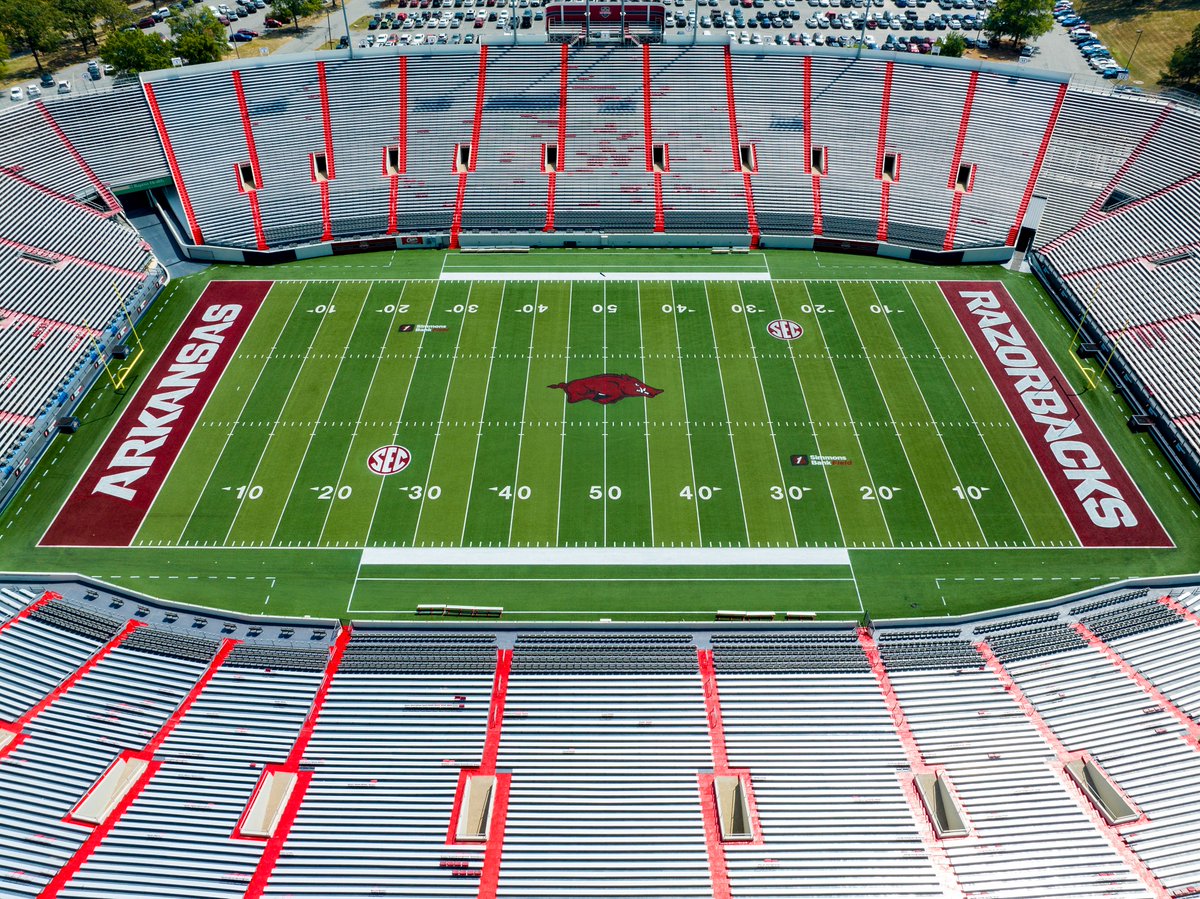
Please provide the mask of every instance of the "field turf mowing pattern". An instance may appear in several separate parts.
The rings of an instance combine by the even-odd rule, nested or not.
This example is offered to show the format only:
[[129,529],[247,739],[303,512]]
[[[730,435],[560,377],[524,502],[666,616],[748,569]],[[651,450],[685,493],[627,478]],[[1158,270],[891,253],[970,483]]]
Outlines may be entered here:
[[[210,280],[249,278],[276,281],[129,549],[33,547],[128,398],[98,385],[80,407],[83,429],[57,441],[0,526],[0,558],[10,570],[76,570],[156,595],[244,610],[336,616],[393,617],[410,613],[418,601],[498,604],[517,617],[709,618],[715,608],[808,609],[837,616],[943,614],[1043,598],[1126,577],[1196,569],[1196,509],[1149,441],[1124,429],[1125,406],[1104,386],[1082,398],[1178,544],[1179,550],[1083,550],[934,279],[1003,280],[1077,390],[1083,381],[1067,352],[1070,334],[1034,280],[989,267],[929,268],[882,260],[793,252],[724,257],[699,252],[547,251],[520,256],[407,252],[338,257],[264,269],[218,267],[171,285],[142,327],[150,362]],[[455,566],[359,565],[362,547],[846,547],[849,566]],[[443,272],[706,271],[708,281],[437,281]],[[571,404],[547,385],[603,372],[628,373],[663,391],[657,398]],[[404,472],[381,479],[366,468],[368,453],[391,442],[406,445],[414,460]],[[800,322],[805,334],[793,343],[774,339],[765,325],[779,316]],[[792,466],[792,453],[847,457],[849,466]],[[719,272],[769,270],[776,281],[719,280]],[[444,332],[401,331],[402,324],[445,326]]]
[[[134,542],[138,546],[327,547],[961,547],[1074,545],[1074,536],[936,284],[809,282],[380,282],[281,282],[274,287]],[[549,385],[605,372],[628,373],[663,391],[656,397],[570,404]],[[366,469],[369,453],[393,442],[409,448],[414,460],[404,472],[383,478]],[[770,336],[765,325],[778,317],[798,321],[805,334],[790,343]],[[850,465],[791,465],[791,454],[844,455]],[[438,325],[446,330],[426,333],[401,330],[403,324]]]

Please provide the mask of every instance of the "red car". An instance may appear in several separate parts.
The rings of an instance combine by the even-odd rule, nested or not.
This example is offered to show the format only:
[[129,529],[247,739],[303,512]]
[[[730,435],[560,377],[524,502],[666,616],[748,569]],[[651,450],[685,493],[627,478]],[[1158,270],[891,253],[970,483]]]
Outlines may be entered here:
[[284,27],[284,23],[277,19],[273,18],[267,18],[264,23],[266,28],[280,28]]
[[141,19],[136,23],[138,27],[144,29],[153,27],[157,24],[157,20],[153,16],[148,16]]

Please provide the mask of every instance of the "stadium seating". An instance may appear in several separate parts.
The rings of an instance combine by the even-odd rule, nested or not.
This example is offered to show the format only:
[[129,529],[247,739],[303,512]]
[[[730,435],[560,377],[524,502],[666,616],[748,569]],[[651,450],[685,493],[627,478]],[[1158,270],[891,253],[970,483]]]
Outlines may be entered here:
[[[1200,867],[1191,846],[1197,823],[1191,787],[1200,771],[1200,698],[1191,675],[1200,653],[1200,586],[1107,591],[1079,600],[950,621],[881,623],[859,634],[842,624],[748,630],[742,622],[719,630],[531,628],[404,631],[402,625],[360,624],[329,641],[332,621],[225,619],[65,581],[53,594],[16,582],[0,589],[0,786],[13,798],[0,813],[0,866],[0,896],[133,897],[154,889],[170,897],[291,895],[608,896],[613,894],[711,897],[718,881],[733,895],[1096,896],[1184,895],[1200,886]],[[739,772],[753,797],[753,839],[721,843],[705,816],[704,784],[713,771]],[[115,759],[132,754],[150,766],[94,827],[70,816]],[[1139,816],[1132,825],[1109,825],[1065,770],[1079,756],[1096,763]],[[924,772],[938,772],[961,809],[966,835],[937,837],[912,784]],[[301,781],[258,839],[240,831],[265,771],[296,771]],[[490,801],[486,834],[471,842],[455,826],[465,779],[482,774],[504,784]]]
[[163,275],[146,243],[121,215],[119,203],[54,120],[49,108],[34,103],[3,115],[0,131],[0,282],[5,285],[0,312],[0,491],[7,491],[43,442],[57,415],[65,414],[98,371],[96,361],[129,331],[125,312],[136,318],[160,286]]

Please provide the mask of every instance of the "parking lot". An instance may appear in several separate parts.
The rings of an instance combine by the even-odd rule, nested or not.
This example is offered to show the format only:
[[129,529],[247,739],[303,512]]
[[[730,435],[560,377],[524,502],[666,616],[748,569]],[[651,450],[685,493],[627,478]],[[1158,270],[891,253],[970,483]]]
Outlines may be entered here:
[[[984,32],[990,0],[669,0],[665,40],[671,43],[704,42],[840,47],[855,47],[860,37],[866,49],[923,54],[937,53],[937,40],[957,30],[976,48],[970,56],[1013,60],[1011,51],[988,48]],[[265,0],[244,0],[239,10],[232,3],[213,6],[226,20],[231,41],[240,30],[251,31],[230,44],[237,56],[279,53],[311,51],[336,44],[347,33],[343,21],[351,23],[349,42],[356,53],[400,45],[535,42],[545,34],[545,0],[345,0],[346,8],[328,6],[325,15],[308,20],[297,33],[288,22],[277,28]],[[1071,39],[1069,28],[1057,22],[1051,32],[1039,39],[1019,61],[1034,68],[1066,72],[1085,82],[1106,83]],[[43,86],[35,79],[7,82],[5,90],[19,85],[19,94],[10,93],[11,103],[59,97],[59,81],[67,81],[73,94],[112,90],[114,78],[102,69],[89,71],[89,63],[84,62],[52,72],[54,84]],[[189,14],[208,3],[180,0],[140,22],[146,29],[169,37],[169,17]],[[142,11],[148,16],[156,10],[148,6]]]

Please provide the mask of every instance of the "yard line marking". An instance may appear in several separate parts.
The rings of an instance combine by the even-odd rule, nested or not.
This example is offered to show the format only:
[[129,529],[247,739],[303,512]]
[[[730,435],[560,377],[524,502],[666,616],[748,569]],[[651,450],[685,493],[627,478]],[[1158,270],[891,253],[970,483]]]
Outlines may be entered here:
[[[483,391],[483,398],[480,409],[480,420],[477,432],[476,446],[472,459],[471,472],[466,500],[464,507],[464,516],[459,541],[460,545],[465,543],[465,537],[470,511],[470,501],[473,491],[483,430],[483,423],[486,418],[487,402],[490,391],[491,376],[494,366],[498,336],[500,332],[500,323],[503,316],[504,303],[507,289],[507,283],[502,288],[501,296],[498,304],[496,324],[488,364],[488,370]],[[512,502],[515,510],[516,498],[516,489],[514,485],[514,496]],[[450,390],[452,379],[447,385],[447,396]],[[430,470],[432,472],[432,458]],[[514,470],[514,480],[516,475]]]
[[236,420],[232,424],[220,451],[215,458],[213,464],[201,490],[197,495],[192,508],[177,539],[182,541],[201,501],[207,492],[213,475],[218,467],[236,430],[241,424],[241,418],[266,368],[269,364],[276,348],[303,295],[305,288],[302,288],[293,303],[291,311],[275,336],[271,351],[267,355],[251,387],[244,400]]
[[[740,478],[740,469],[736,447],[733,436],[731,419],[720,360],[720,353],[715,330],[715,324],[711,298],[705,285],[705,296],[708,315],[713,342],[714,352],[716,356],[715,364],[721,389],[725,416],[726,430],[729,436],[733,465],[742,515],[747,545],[751,544],[748,519],[746,514],[745,499],[742,489]],[[793,526],[793,535],[795,541],[795,532]],[[699,505],[699,498],[694,501]]]
[[[566,391],[563,395],[561,436],[560,441],[560,456],[558,494],[558,502],[556,516],[555,544],[560,545],[560,538],[564,465],[567,405]],[[564,355],[564,381],[568,380],[571,344],[571,321],[573,302],[573,284],[568,284],[568,291],[566,345]]]
[[[741,291],[740,285],[736,285],[742,311],[742,316],[746,329],[746,335],[748,339],[763,402],[763,407],[767,420],[771,425],[772,444],[774,448],[781,485],[785,492],[783,500],[787,507],[791,524],[794,544],[799,545],[798,534],[796,530],[794,510],[790,498],[786,496],[787,483],[782,466],[780,450],[771,416],[770,408],[767,398],[748,316],[745,298]],[[718,371],[721,365],[718,359]]]
[[[647,466],[647,506],[649,514],[650,532],[650,543],[655,544],[654,529],[653,496],[649,430],[649,418],[648,411],[643,410],[644,435],[646,448]],[[645,357],[644,334],[642,322],[642,304],[640,292],[640,281],[636,285],[639,334],[639,350],[641,354],[641,369],[640,378],[644,384],[646,379],[645,364]]]
[[995,469],[1001,480],[1025,531],[1029,542],[1035,542],[1031,532],[1005,478],[998,465],[987,441],[974,417],[962,391],[949,367],[945,362],[945,357],[932,332],[928,326],[921,311],[920,306],[906,284],[905,289],[932,343],[937,349],[947,373],[966,409],[971,418],[971,424],[982,442]]
[[[439,422],[444,419],[452,383],[462,336],[464,330],[473,292],[474,282],[469,286],[466,300],[462,305],[463,309],[462,318],[456,340],[450,371],[443,395],[443,402],[439,416]],[[440,423],[435,432],[435,440],[430,452],[427,473],[421,496],[417,519],[414,525],[411,542],[415,545],[419,531],[419,526],[427,498],[429,485],[431,478],[442,428]],[[499,310],[497,315],[499,319]]]
[[[936,426],[936,422],[924,392],[900,343],[890,319],[889,313],[885,311],[880,313],[886,322],[890,333],[898,348],[917,390],[926,411],[927,418],[934,426],[934,430],[939,439],[958,485],[966,495],[966,485],[958,471],[957,466],[943,436],[941,428]],[[974,506],[974,502],[967,497],[967,502],[984,543],[989,543]],[[873,284],[870,289],[878,304],[883,308],[883,304]]]
[[[370,381],[364,394],[357,417],[357,422],[361,422],[373,389],[380,365],[384,357],[388,339],[391,335],[397,313],[403,301],[408,286],[407,282],[402,285],[400,296],[392,303],[393,311],[384,334],[383,340]],[[340,487],[346,471],[359,429],[355,427],[339,472],[335,487]],[[326,528],[335,503],[331,500],[327,508],[318,537],[317,543],[323,542]],[[369,290],[364,307],[371,302],[371,294]]]
[[[405,412],[418,365],[421,360],[421,353],[428,330],[423,330],[420,336],[401,404],[396,420],[391,443],[396,445],[400,430],[403,425]],[[378,480],[378,487],[367,529],[363,542],[369,542],[386,480],[381,476]],[[428,327],[437,304],[438,287],[435,287],[429,303],[429,307],[424,324]]]
[[[307,440],[304,453],[297,467],[276,524],[269,542],[274,543],[280,526],[293,497],[298,479],[312,445],[315,435],[318,431],[339,373],[344,362],[346,353],[362,320],[362,316],[369,300],[370,288],[363,297],[363,302],[354,324],[346,338],[347,342],[332,374],[328,379],[328,384],[321,408]],[[332,497],[329,501],[330,509],[335,501]],[[335,491],[340,484],[340,473],[338,482],[335,486]],[[336,292],[330,303],[331,307],[336,296]]]
[[[930,511],[902,437],[900,435],[895,415],[892,411],[874,368],[868,359],[868,365],[892,423],[892,428],[913,478],[913,482],[921,499],[940,546],[945,542],[937,531],[937,525]],[[866,348],[847,300],[842,289],[840,281],[838,284],[838,291],[844,305],[860,346],[866,357]]]
[[[608,405],[602,404],[602,475],[603,493],[601,498],[602,506],[602,543],[607,546],[608,477],[607,437],[608,417],[607,413]],[[607,372],[607,318],[608,314],[607,293],[607,283],[603,283],[602,288],[602,337],[601,350],[602,370]]]
[[[232,518],[223,542],[227,544],[237,520],[240,516],[250,490],[255,483],[259,469],[271,445],[273,430],[257,460],[251,476],[247,483],[247,488],[238,502],[238,506]],[[286,409],[308,359],[312,354],[312,349],[315,344],[331,314],[328,310],[321,314],[321,319],[305,353],[304,361],[298,367],[289,390],[280,407],[280,412]],[[337,294],[336,287],[326,307],[334,306],[333,300]]]
[[[813,311],[813,318],[822,344],[825,349],[825,355],[842,399],[843,408],[845,408],[852,430],[867,476],[872,491],[888,536],[888,543],[895,544],[894,538],[890,530],[890,525],[885,511],[882,505],[876,483],[872,473],[868,457],[863,447],[849,407],[849,403],[836,366],[833,362],[820,320],[820,314],[816,310],[816,304],[807,285],[804,285],[804,292]],[[811,415],[803,389],[803,379],[800,374],[794,346],[792,350],[794,367],[805,399],[806,418],[811,421]],[[775,297],[777,309],[781,317],[783,315],[773,283],[772,292]],[[812,425],[814,441],[820,451],[819,441],[816,431],[815,425]],[[825,472],[827,485],[830,484],[827,468]],[[843,544],[846,543],[843,530]],[[834,498],[835,511],[837,505]],[[839,528],[841,523],[839,514]],[[833,494],[830,486],[832,499]]]
[[529,390],[530,376],[534,354],[534,347],[538,317],[538,307],[540,300],[540,285],[535,285],[535,297],[533,302],[531,331],[529,351],[519,427],[517,455],[516,463],[514,467],[514,481],[513,485],[514,497],[511,510],[507,541],[511,545],[517,505],[515,495],[520,483],[521,462],[524,431],[526,426],[526,413]]
[[[823,455],[817,435],[815,425],[811,419],[811,414],[807,401],[807,395],[803,384],[803,380],[800,376],[795,351],[789,342],[789,347],[793,370],[795,371],[802,401],[804,408],[804,416],[809,425],[809,429],[812,434],[817,453]],[[843,547],[847,545],[844,529],[841,520],[837,502],[834,496],[829,478],[828,466],[820,466],[826,483],[838,526]],[[784,318],[775,289],[773,282],[771,288],[772,299],[775,305],[775,312],[776,318]],[[781,479],[783,477],[782,466],[780,462]],[[747,328],[749,324],[747,317]],[[760,373],[760,384],[761,382],[761,371]]]
[[[691,417],[688,407],[686,384],[682,362],[683,356],[679,333],[678,316],[678,309],[679,305],[674,293],[673,284],[671,288],[672,306],[672,316],[675,332],[675,339],[678,358],[681,390],[685,419],[690,421]],[[691,439],[691,430],[690,425],[685,432],[688,438],[688,454],[689,468],[691,475],[691,487],[694,498],[697,485]],[[698,541],[702,547],[704,544],[699,501],[693,500],[696,513]]]
[[678,272],[644,271],[498,271],[443,271],[439,277],[441,281],[455,282],[520,281],[693,281],[770,281],[769,273],[743,270]]

